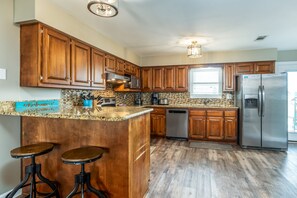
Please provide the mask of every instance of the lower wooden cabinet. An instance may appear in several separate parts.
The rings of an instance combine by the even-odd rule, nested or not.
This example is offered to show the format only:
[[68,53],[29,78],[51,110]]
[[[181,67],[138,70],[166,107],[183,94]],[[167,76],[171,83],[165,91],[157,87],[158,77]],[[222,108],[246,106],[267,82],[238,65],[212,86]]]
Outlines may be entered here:
[[193,109],[189,111],[189,139],[196,140],[224,141],[231,142],[237,142],[237,110],[209,110]]
[[190,138],[197,139],[204,139],[206,136],[206,117],[204,116],[190,116],[189,121],[189,134]]
[[166,132],[166,121],[165,108],[154,108],[154,110],[151,114],[151,135],[165,136]]
[[224,118],[222,117],[207,117],[207,134],[206,138],[210,140],[220,140],[224,139]]

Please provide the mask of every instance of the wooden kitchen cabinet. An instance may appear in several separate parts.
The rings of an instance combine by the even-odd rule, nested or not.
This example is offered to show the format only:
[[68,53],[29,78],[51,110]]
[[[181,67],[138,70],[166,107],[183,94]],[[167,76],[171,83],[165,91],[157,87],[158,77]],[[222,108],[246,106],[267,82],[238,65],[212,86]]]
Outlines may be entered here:
[[235,68],[234,64],[225,64],[224,67],[223,85],[223,91],[234,91],[235,87],[234,84],[235,78],[234,73],[235,75]]
[[164,85],[163,90],[166,91],[175,91],[175,67],[164,67]]
[[267,74],[276,72],[273,70],[275,70],[275,66],[274,62],[270,61],[266,61],[268,62],[258,62],[254,64],[254,73],[257,74]]
[[105,54],[98,50],[94,49],[92,49],[92,57],[91,61],[92,71],[92,78],[91,85],[92,87],[105,88],[106,84],[105,77],[105,72],[104,74],[105,69],[104,64],[105,66]]
[[[42,40],[42,53],[38,53],[43,59],[41,64],[41,68],[40,83],[66,85],[70,85],[70,38],[65,35],[54,30],[50,28],[39,25],[38,24],[38,28],[37,32],[26,32],[25,34],[30,33],[28,34],[41,33],[40,37]],[[30,50],[24,47],[28,45],[22,42],[26,42],[26,36],[22,34],[21,40],[21,55],[24,61],[25,56],[30,56]],[[24,26],[23,31],[30,31],[30,26]],[[27,62],[23,62],[21,63],[26,64]]]
[[238,127],[237,119],[238,121],[237,111],[235,110],[224,111],[225,116],[224,121],[224,132],[225,140],[236,141],[237,141],[237,130],[238,132],[237,125]]
[[110,72],[115,72],[116,70],[116,58],[114,56],[110,55],[106,55],[105,60],[105,71]]
[[222,117],[207,117],[207,139],[212,140],[220,140],[224,139],[224,135],[223,130],[224,132],[224,118]]
[[164,75],[164,68],[162,67],[156,67],[158,68],[153,68],[152,71],[153,87],[153,91],[163,91]]
[[91,47],[76,40],[72,40],[71,48],[72,50],[71,55],[72,53],[71,70],[71,83],[72,85],[83,86],[90,86],[91,84],[91,74],[90,76],[91,70],[91,59],[90,61],[91,55]]
[[188,67],[186,66],[178,66],[176,67],[175,68],[175,91],[184,92],[188,91]]
[[122,59],[117,59],[116,62],[116,66],[115,73],[120,75],[124,75],[125,71],[125,61],[121,60]]
[[236,75],[245,74],[253,74],[254,68],[254,63],[250,62],[251,63],[236,63],[235,66],[235,73]]
[[147,92],[152,91],[152,68],[141,68],[141,83],[142,91]]
[[236,63],[235,66],[235,75],[246,74],[265,74],[274,73],[275,71],[275,62],[273,61],[265,61],[261,62],[257,62],[241,63]]
[[210,109],[190,109],[189,114],[189,138],[192,140],[216,141],[231,142],[237,142],[237,136],[237,110],[230,109],[224,110],[226,109],[220,109],[216,110]]
[[[25,24],[21,25],[20,38],[21,59],[20,74],[20,85],[30,87],[39,87],[60,88],[93,89],[104,88],[104,78],[101,71],[99,75],[97,74],[98,70],[96,68],[96,73],[94,74],[93,61],[91,65],[91,52],[93,48],[89,45],[78,40],[64,33],[41,23],[35,23],[31,24]],[[105,58],[104,52],[100,56]],[[95,83],[91,83],[94,79],[95,74]],[[100,86],[94,85],[99,82]]]
[[166,121],[165,108],[154,108],[154,110],[151,114],[151,135],[165,136],[166,132]]

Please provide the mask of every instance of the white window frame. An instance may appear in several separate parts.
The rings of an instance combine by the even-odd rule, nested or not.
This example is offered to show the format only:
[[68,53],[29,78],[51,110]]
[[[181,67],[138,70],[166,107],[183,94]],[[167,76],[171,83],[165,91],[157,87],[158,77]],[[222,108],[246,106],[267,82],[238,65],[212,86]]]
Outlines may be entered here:
[[[221,67],[208,67],[206,68],[191,68],[189,72],[190,79],[189,80],[190,94],[190,98],[222,98],[222,86],[223,88],[222,76],[223,68]],[[219,90],[218,94],[194,94],[193,91],[193,73],[199,71],[218,71],[219,82],[204,82],[194,83],[197,84],[218,84],[219,86]]]

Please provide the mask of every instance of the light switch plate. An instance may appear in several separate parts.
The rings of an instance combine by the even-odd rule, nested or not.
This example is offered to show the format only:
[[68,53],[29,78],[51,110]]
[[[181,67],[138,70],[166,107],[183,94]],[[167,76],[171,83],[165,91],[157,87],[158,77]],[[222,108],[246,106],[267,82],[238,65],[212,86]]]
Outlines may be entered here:
[[0,68],[0,80],[6,80],[6,69],[4,69]]

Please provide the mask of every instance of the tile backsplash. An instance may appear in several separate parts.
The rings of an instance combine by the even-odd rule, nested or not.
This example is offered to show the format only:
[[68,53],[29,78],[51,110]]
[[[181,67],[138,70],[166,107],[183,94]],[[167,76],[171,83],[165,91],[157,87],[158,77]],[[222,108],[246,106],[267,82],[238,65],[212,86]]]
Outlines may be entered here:
[[[104,91],[80,90],[73,90],[65,89],[61,91],[61,101],[62,105],[73,106],[82,105],[82,101],[80,97],[81,93],[87,93],[91,92],[94,96],[109,97],[115,97],[117,105],[125,105],[129,106],[134,105],[134,101],[136,97],[136,93],[120,92],[114,92],[110,84]],[[203,104],[207,103],[209,105],[217,105],[234,106],[234,93],[223,93],[222,98],[220,99],[210,99],[206,98],[200,99],[196,99],[190,98],[190,93],[186,92],[176,92],[178,93],[172,92],[174,93],[159,93],[159,98],[167,98],[170,104]],[[147,105],[151,104],[151,93],[142,93],[143,105]],[[227,99],[227,94],[231,94],[230,95],[232,99]]]

